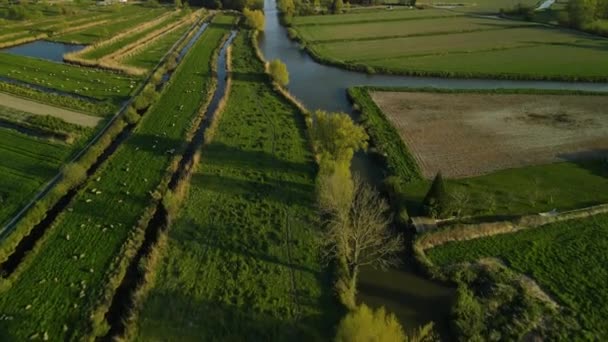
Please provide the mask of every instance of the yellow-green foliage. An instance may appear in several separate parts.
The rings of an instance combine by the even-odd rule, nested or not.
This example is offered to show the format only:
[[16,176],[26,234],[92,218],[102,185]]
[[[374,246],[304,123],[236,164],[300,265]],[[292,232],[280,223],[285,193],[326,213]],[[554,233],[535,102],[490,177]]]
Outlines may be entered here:
[[316,111],[314,115],[312,131],[312,138],[320,156],[322,161],[327,160],[335,162],[348,161],[349,164],[356,150],[367,148],[368,136],[363,127],[356,125],[350,117],[344,113],[329,113],[322,111]]
[[243,13],[246,19],[246,25],[251,28],[255,30],[262,31],[264,30],[265,23],[265,19],[264,14],[261,10],[253,10],[245,9],[244,8]]
[[270,62],[268,67],[270,75],[276,83],[283,87],[287,86],[289,83],[289,75],[287,67],[283,62],[278,59],[275,59]]
[[384,342],[391,342],[406,341],[406,336],[402,328],[394,314],[388,312],[382,307],[374,311],[364,304],[362,304],[344,317],[339,326],[335,340],[337,342],[365,342],[369,341]]

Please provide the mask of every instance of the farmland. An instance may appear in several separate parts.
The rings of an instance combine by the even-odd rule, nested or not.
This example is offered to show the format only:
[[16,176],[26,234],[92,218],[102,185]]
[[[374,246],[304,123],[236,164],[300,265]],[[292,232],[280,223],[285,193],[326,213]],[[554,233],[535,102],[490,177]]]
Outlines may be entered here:
[[497,236],[462,242],[451,243],[431,249],[427,252],[432,261],[443,266],[463,262],[472,262],[485,257],[493,257],[498,258],[514,270],[530,276],[563,307],[559,314],[564,317],[573,316],[580,327],[565,319],[553,325],[553,339],[575,340],[580,339],[605,339],[608,335],[604,319],[607,314],[608,292],[606,280],[608,276],[604,265],[608,262],[605,251],[608,246],[608,215],[602,215],[591,218],[552,224],[511,234]]
[[138,340],[235,340],[244,336],[256,340],[285,340],[291,338],[311,340],[325,339],[335,321],[332,293],[328,275],[320,265],[314,242],[313,216],[315,167],[307,140],[303,118],[297,108],[279,96],[269,84],[262,65],[255,57],[246,34],[241,33],[233,44],[233,81],[228,103],[222,114],[213,140],[202,148],[202,157],[191,182],[189,194],[179,217],[170,230],[164,258],[158,268],[155,285],[151,290],[140,315]]
[[3,127],[1,118],[10,115],[22,116],[21,113],[17,113],[13,110],[0,106],[0,160],[3,160],[0,164],[0,223],[5,221],[28,201],[39,188],[57,174],[60,168],[77,149],[82,146],[82,139],[78,142],[70,145],[57,141],[39,138],[22,133],[16,130]]
[[[608,56],[608,44],[605,40],[575,32],[517,21],[459,15],[453,11],[431,10],[406,10],[386,11],[380,10],[376,13],[351,13],[343,15],[296,17],[293,21],[292,33],[305,43],[306,47],[316,59],[343,67],[371,72],[452,77],[469,77],[523,79],[602,80],[608,79],[608,66],[603,62]],[[534,56],[553,56],[549,59],[539,59]]]
[[85,96],[103,104],[107,104],[106,108],[114,110],[100,113],[96,112],[92,113],[104,116],[113,114],[123,101],[128,99],[138,82],[138,78],[112,73],[106,71],[64,64],[55,63],[41,59],[29,58],[4,53],[0,53],[0,76],[62,92]]
[[[454,192],[464,194],[466,201],[466,215],[482,216],[524,214],[555,209],[573,209],[608,201],[606,177],[608,173],[604,159],[606,148],[606,128],[601,129],[604,115],[597,115],[605,100],[605,96],[571,95],[567,93],[488,91],[427,91],[401,89],[397,92],[372,92],[368,97],[366,88],[356,88],[364,91],[355,98],[357,102],[366,106],[364,112],[366,123],[381,151],[388,152],[388,169],[404,183],[400,186],[401,198],[411,215],[418,213],[420,203],[428,190],[429,182],[424,177],[431,178],[440,169],[444,174],[462,178],[447,179],[448,187]],[[433,122],[440,122],[442,117],[447,119],[444,132],[440,126],[424,126]],[[506,148],[513,149],[492,162],[492,153],[499,153]],[[532,142],[547,131],[553,132],[551,137],[545,137],[540,144]],[[595,131],[593,126],[584,126],[592,120],[601,130]],[[576,146],[575,141],[587,141],[589,146]],[[466,139],[453,138],[465,131]],[[575,117],[575,121],[568,121],[568,111]],[[486,172],[479,172],[488,161]],[[374,105],[373,98],[379,101],[379,108]],[[417,96],[425,101],[416,103]],[[432,160],[440,161],[434,167]],[[410,112],[412,121],[406,120]],[[485,100],[492,102],[483,106]],[[497,139],[494,146],[491,139]],[[449,150],[447,155],[440,154]],[[465,164],[459,164],[458,158]]]
[[165,34],[146,48],[139,51],[131,56],[124,59],[124,64],[146,69],[152,69],[176,41],[180,37],[186,32],[190,25],[185,24],[172,31]]
[[480,175],[499,170],[566,160],[599,157],[608,149],[608,120],[601,109],[608,105],[608,97],[603,96],[458,93],[407,92],[372,92],[371,97],[395,127],[421,167],[423,176],[428,179],[440,171],[449,178],[460,178]]
[[131,235],[144,211],[153,201],[152,195],[167,172],[172,156],[168,151],[174,149],[178,154],[184,144],[183,137],[191,128],[191,123],[208,96],[212,80],[210,63],[213,53],[228,29],[211,26],[201,37],[182,61],[170,81],[163,90],[158,101],[153,104],[132,134],[97,172],[71,203],[69,209],[63,212],[45,234],[34,252],[29,254],[21,267],[23,271],[2,294],[0,301],[0,309],[3,313],[23,319],[0,322],[1,331],[10,339],[22,340],[34,336],[48,336],[54,340],[75,338],[91,332],[88,327],[91,323],[84,319],[98,306],[103,294],[115,285],[107,282],[115,270],[117,260],[126,241]]

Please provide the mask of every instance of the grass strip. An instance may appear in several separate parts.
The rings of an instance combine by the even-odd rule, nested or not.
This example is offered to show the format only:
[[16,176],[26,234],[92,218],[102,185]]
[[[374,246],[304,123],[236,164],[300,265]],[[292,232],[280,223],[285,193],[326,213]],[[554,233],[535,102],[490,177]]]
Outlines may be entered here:
[[249,36],[242,34],[234,41],[230,98],[213,133],[213,139],[202,148],[200,162],[190,185],[190,190],[179,217],[169,232],[163,260],[159,263],[154,287],[150,291],[140,316],[137,340],[145,341],[153,338],[171,340],[230,340],[245,336],[255,340],[284,340],[295,337],[307,340],[325,339],[335,322],[333,301],[329,274],[321,267],[315,247],[314,214],[314,187],[315,165],[306,134],[306,125],[299,109],[275,91],[264,71],[264,65],[256,58]]

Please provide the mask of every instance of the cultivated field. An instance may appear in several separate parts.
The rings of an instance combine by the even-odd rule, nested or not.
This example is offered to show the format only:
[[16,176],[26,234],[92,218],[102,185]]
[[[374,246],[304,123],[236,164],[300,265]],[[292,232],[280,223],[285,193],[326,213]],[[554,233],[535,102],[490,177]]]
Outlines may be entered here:
[[[394,11],[380,10],[370,13],[353,13],[338,15],[296,17],[293,22],[293,33],[306,44],[306,48],[318,59],[332,64],[372,72],[459,77],[586,80],[608,79],[608,64],[604,63],[608,56],[608,44],[606,40],[571,31],[518,21],[502,19],[467,16],[451,11],[435,9],[431,10],[398,10]],[[551,58],[539,58],[539,56],[551,56]]]
[[103,165],[46,232],[36,249],[28,255],[20,266],[22,271],[0,295],[0,312],[16,319],[0,321],[0,329],[4,338],[10,340],[23,340],[36,336],[53,340],[76,339],[88,334],[104,334],[104,331],[90,332],[90,314],[101,302],[105,294],[112,294],[116,284],[109,281],[121,261],[125,261],[128,248],[124,245],[134,234],[144,210],[153,203],[154,193],[167,171],[174,154],[169,151],[179,153],[185,142],[183,137],[191,130],[192,122],[207,99],[212,80],[210,63],[213,53],[228,30],[224,27],[214,27],[207,30],[195,44],[183,60],[158,99],[141,120],[133,133]]
[[222,114],[213,140],[203,148],[198,171],[193,175],[190,191],[180,217],[169,232],[169,240],[152,289],[140,315],[138,340],[241,340],[245,335],[250,340],[275,341],[293,338],[307,340],[325,340],[335,321],[331,284],[318,259],[318,249],[314,247],[315,225],[310,221],[314,213],[314,161],[308,146],[303,119],[297,108],[277,95],[263,73],[263,65],[255,56],[246,33],[241,33],[234,42],[233,57],[234,78],[228,104]]
[[453,93],[449,94],[426,92],[373,92],[372,97],[396,128],[418,162],[424,177],[431,178],[439,171],[451,178],[471,177],[503,169],[568,160],[578,160],[605,157],[608,152],[608,118],[602,110],[608,105],[608,98],[604,96],[499,94]]
[[553,322],[549,321],[551,332],[554,336],[549,340],[605,340],[608,336],[608,330],[604,320],[608,313],[608,273],[605,266],[608,261],[605,251],[608,246],[608,215],[600,215],[591,218],[552,224],[515,233],[468,241],[451,243],[428,250],[427,254],[433,262],[441,266],[446,266],[462,262],[471,262],[488,257],[498,258],[514,270],[531,277],[562,307]]

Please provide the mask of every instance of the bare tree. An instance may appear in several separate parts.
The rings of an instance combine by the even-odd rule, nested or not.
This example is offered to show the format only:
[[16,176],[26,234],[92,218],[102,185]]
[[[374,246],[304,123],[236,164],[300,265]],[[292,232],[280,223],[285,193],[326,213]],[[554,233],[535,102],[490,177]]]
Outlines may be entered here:
[[355,175],[353,182],[352,202],[347,206],[341,206],[345,212],[335,212],[328,218],[326,230],[322,237],[322,241],[326,260],[338,260],[342,270],[337,286],[344,303],[349,306],[354,306],[358,276],[361,267],[370,266],[383,269],[398,263],[397,253],[403,250],[404,242],[402,237],[391,229],[392,218],[388,214],[389,206],[376,190]]

